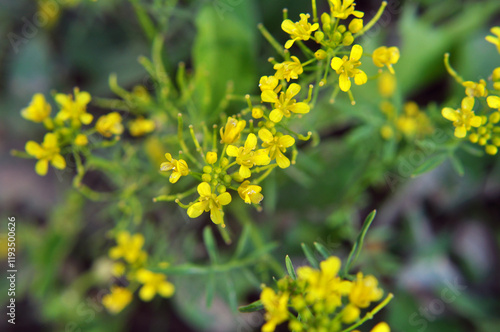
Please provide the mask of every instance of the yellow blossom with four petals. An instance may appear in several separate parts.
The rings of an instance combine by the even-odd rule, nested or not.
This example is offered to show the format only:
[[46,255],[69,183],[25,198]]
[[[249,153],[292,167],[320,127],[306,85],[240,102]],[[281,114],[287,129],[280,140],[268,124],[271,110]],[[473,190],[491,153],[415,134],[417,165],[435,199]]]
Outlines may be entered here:
[[91,100],[91,96],[88,92],[82,91],[80,92],[79,88],[74,88],[74,96],[70,95],[62,94],[57,94],[55,97],[56,102],[61,106],[61,110],[60,110],[55,118],[62,121],[71,120],[72,126],[79,127],[82,123],[87,125],[92,122],[93,118],[92,114],[87,113],[86,110],[87,105]]
[[250,177],[251,173],[250,168],[256,165],[266,165],[270,163],[270,158],[266,150],[262,149],[254,151],[257,144],[257,138],[254,134],[250,133],[247,137],[244,146],[238,147],[233,145],[229,145],[227,149],[227,153],[229,156],[236,157],[236,161],[240,166],[239,173],[241,177],[246,178]]
[[280,168],[286,168],[290,166],[290,160],[282,153],[286,152],[286,148],[293,146],[295,144],[295,140],[292,136],[288,135],[278,135],[274,136],[268,129],[263,128],[259,130],[258,135],[263,142],[262,146],[266,149],[271,160],[277,159],[275,160]]
[[49,161],[53,167],[59,169],[64,169],[66,166],[66,161],[60,153],[60,149],[57,138],[56,134],[52,133],[48,133],[44,135],[44,140],[41,145],[33,141],[28,141],[25,146],[25,149],[28,154],[38,159],[38,162],[36,163],[35,170],[38,175],[43,176],[47,174]]
[[181,176],[185,176],[189,174],[189,169],[186,161],[182,159],[177,160],[172,158],[171,153],[166,153],[165,158],[169,161],[161,163],[160,168],[161,171],[173,171],[168,180],[172,183],[176,183]]
[[238,189],[238,192],[241,198],[242,199],[248,204],[258,204],[262,201],[263,197],[261,193],[262,189],[260,186],[256,185],[252,185],[251,186],[250,181],[247,180],[242,183],[241,184]]
[[361,85],[367,83],[367,77],[366,73],[357,67],[361,65],[360,59],[363,53],[363,50],[361,46],[356,44],[352,47],[349,58],[345,55],[342,59],[338,57],[334,57],[331,62],[331,66],[336,72],[339,76],[339,86],[342,91],[346,92],[350,89],[351,85],[350,77],[353,77],[356,85]]
[[292,79],[297,79],[299,75],[303,73],[303,68],[301,63],[299,59],[295,56],[291,56],[291,61],[283,61],[285,62],[275,64],[273,68],[276,70],[275,77],[278,79],[285,79],[288,83]]
[[461,108],[455,110],[449,107],[442,108],[442,116],[448,120],[453,122],[455,129],[454,135],[458,138],[462,138],[466,136],[467,132],[473,127],[479,127],[481,124],[481,117],[475,115],[473,110],[474,104],[474,97],[466,97],[462,99]]
[[102,297],[102,303],[107,310],[112,314],[116,314],[122,311],[132,300],[132,292],[126,288],[121,287],[114,285],[111,288],[111,293],[106,295]]
[[381,46],[373,51],[372,57],[374,64],[378,67],[383,67],[385,64],[389,70],[391,74],[395,73],[392,65],[397,63],[400,57],[400,53],[398,47],[391,47]]
[[51,106],[45,99],[44,94],[38,93],[33,96],[32,100],[27,108],[24,108],[21,112],[21,116],[26,119],[38,123],[43,122],[47,118],[48,118],[51,112]]
[[163,297],[170,297],[175,293],[175,289],[174,285],[166,280],[166,276],[161,273],[155,273],[146,269],[141,269],[137,271],[136,276],[137,281],[143,284],[139,292],[139,297],[144,301],[151,301],[157,293]]
[[122,123],[122,119],[121,115],[117,112],[112,112],[102,116],[97,120],[95,127],[98,132],[105,137],[110,137],[113,135],[122,135],[124,128]]
[[109,254],[110,258],[116,260],[122,258],[127,262],[131,264],[141,263],[145,261],[147,257],[147,253],[141,250],[144,243],[144,236],[140,233],[132,235],[127,231],[120,231],[116,237],[117,246],[110,249]]
[[281,25],[283,31],[289,34],[292,39],[288,40],[285,44],[285,48],[288,49],[292,46],[294,42],[298,40],[302,40],[307,41],[310,37],[312,32],[318,30],[320,24],[316,23],[311,25],[308,21],[309,15],[301,13],[300,16],[300,21],[295,23],[288,19],[284,20]]
[[215,224],[219,224],[223,227],[225,227],[223,217],[224,213],[222,210],[222,206],[229,204],[231,201],[231,196],[227,191],[217,196],[215,193],[213,193],[209,183],[203,182],[198,185],[197,190],[200,196],[197,202],[193,204],[188,208],[187,212],[188,216],[192,218],[196,218],[204,212],[210,212],[211,219]]
[[304,114],[310,112],[310,107],[307,103],[303,102],[297,102],[293,97],[299,93],[301,89],[300,85],[293,83],[287,88],[286,92],[281,92],[279,98],[277,93],[272,90],[266,90],[262,92],[261,97],[262,101],[272,103],[274,104],[274,108],[271,112],[269,117],[271,121],[276,123],[280,121],[284,117],[290,117],[291,113]]

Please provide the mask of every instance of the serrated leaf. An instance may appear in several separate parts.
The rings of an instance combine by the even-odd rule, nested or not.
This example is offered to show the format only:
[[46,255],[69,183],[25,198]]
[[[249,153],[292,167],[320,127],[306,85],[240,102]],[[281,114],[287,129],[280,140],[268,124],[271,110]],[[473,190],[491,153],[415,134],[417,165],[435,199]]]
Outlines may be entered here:
[[288,273],[293,280],[296,280],[297,278],[293,265],[291,261],[291,260],[288,255],[286,255],[285,260],[286,266]]
[[311,249],[304,243],[302,243],[301,246],[307,259],[313,268],[317,269],[319,268],[319,264],[314,255]]

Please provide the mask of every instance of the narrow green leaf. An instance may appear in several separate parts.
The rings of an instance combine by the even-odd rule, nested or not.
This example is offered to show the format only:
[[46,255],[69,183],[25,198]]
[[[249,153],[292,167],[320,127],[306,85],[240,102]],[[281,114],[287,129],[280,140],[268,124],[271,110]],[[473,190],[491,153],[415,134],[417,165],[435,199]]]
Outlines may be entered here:
[[366,217],[361,230],[358,236],[348,257],[344,270],[344,275],[347,275],[352,265],[357,259],[362,248],[365,236],[371,224],[374,219],[376,214],[376,210],[374,210]]
[[304,243],[302,243],[301,246],[303,250],[305,255],[312,267],[316,268],[317,270],[319,267],[319,266],[318,262],[314,256],[314,255],[311,249]]
[[314,242],[314,245],[316,249],[325,259],[329,258],[331,256],[327,249],[321,244],[317,242]]
[[238,311],[237,300],[237,296],[235,286],[232,278],[230,274],[228,273],[221,276],[224,278],[223,281],[226,287],[226,293],[229,305],[232,311],[236,313]]
[[288,273],[293,280],[296,280],[297,278],[293,265],[291,261],[291,260],[288,255],[286,255],[285,262],[286,262],[286,266]]
[[440,153],[442,154],[438,154],[431,157],[425,161],[413,172],[412,177],[414,177],[425,173],[430,171],[438,166],[444,162],[448,156],[448,154],[444,153]]
[[450,154],[450,160],[453,167],[459,176],[463,176],[465,172],[464,169],[464,167],[462,163],[454,154]]
[[236,249],[233,256],[233,260],[241,257],[244,251],[250,237],[250,228],[248,225],[244,225],[243,229],[238,241]]
[[217,264],[218,260],[218,256],[216,246],[215,240],[210,226],[206,226],[204,229],[203,233],[203,237],[206,248],[210,258],[210,260],[213,264]]
[[463,150],[472,155],[477,157],[481,157],[484,156],[484,151],[471,144],[467,143],[465,144],[461,144],[460,146]]
[[253,312],[258,311],[263,309],[264,307],[261,301],[262,300],[258,300],[254,302],[245,306],[240,306],[238,309],[239,312],[244,313]]
[[211,272],[213,273],[209,273],[208,277],[208,281],[206,285],[206,306],[208,309],[211,305],[212,304],[215,292],[215,273]]

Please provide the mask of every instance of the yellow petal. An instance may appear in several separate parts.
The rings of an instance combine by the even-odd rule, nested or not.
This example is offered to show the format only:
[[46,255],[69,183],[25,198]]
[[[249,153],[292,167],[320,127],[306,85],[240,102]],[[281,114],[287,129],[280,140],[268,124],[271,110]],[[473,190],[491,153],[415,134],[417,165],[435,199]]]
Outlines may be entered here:
[[288,49],[292,47],[294,43],[297,38],[293,39],[291,39],[287,41],[286,40],[285,47],[287,49]]
[[258,135],[261,140],[265,142],[269,142],[273,141],[273,137],[272,133],[268,130],[264,128],[263,128],[259,130]]
[[354,60],[356,61],[360,59],[363,53],[363,48],[358,44],[357,44],[352,47],[350,55],[350,60]]
[[466,136],[467,131],[465,127],[466,126],[459,126],[461,127],[456,127],[455,130],[454,135],[458,138],[462,138]]
[[43,153],[44,153],[44,149],[37,143],[33,141],[28,141],[25,146],[25,149],[28,154],[37,158],[40,158]]
[[120,258],[124,255],[122,255],[122,251],[120,247],[114,247],[110,249],[108,254],[110,258],[115,260]]
[[170,297],[174,294],[175,288],[173,284],[167,281],[163,281],[158,287],[158,292],[161,296],[166,297]]
[[228,205],[231,201],[232,200],[231,195],[227,192],[225,192],[221,194],[217,197],[217,199],[221,205]]
[[179,179],[181,177],[181,173],[177,171],[176,171],[172,172],[172,173],[169,178],[169,182],[172,183],[176,183]]
[[344,62],[341,58],[337,57],[334,57],[331,62],[331,65],[332,69],[336,70],[336,71],[342,66]]
[[446,107],[442,109],[442,113],[441,111],[443,117],[450,121],[456,121],[457,119],[457,115],[455,110],[451,108],[447,107]]
[[339,85],[341,90],[345,92],[346,92],[350,89],[351,85],[351,83],[349,77],[345,74],[340,74],[339,79]]
[[275,122],[276,123],[280,122],[283,117],[284,114],[283,113],[280,109],[273,109],[271,112],[269,117],[271,121]]
[[187,213],[190,218],[196,218],[200,216],[204,211],[205,210],[206,202],[199,202],[195,203],[188,208]]
[[251,176],[251,172],[249,168],[243,165],[241,165],[239,171],[240,176],[243,178],[249,178]]
[[487,103],[490,108],[499,109],[500,109],[500,97],[496,96],[489,96],[487,99]]
[[478,127],[480,127],[482,123],[482,120],[480,116],[474,116],[470,121],[470,125],[477,128]]
[[226,153],[230,156],[234,157],[238,156],[239,152],[239,148],[233,145],[229,145],[226,150]]
[[472,97],[466,97],[462,99],[462,101],[461,106],[462,110],[467,111],[472,111],[472,109],[474,106],[474,98]]
[[47,174],[48,168],[48,160],[44,159],[43,159],[41,160],[40,160],[36,163],[35,168],[36,173],[41,176],[45,176]]
[[84,106],[88,104],[91,100],[91,96],[88,92],[84,91],[80,92],[75,91],[74,93],[76,101],[76,102],[82,106]]
[[288,88],[286,91],[286,96],[291,99],[293,97],[299,93],[301,89],[300,85],[295,83],[292,83]]
[[356,85],[361,85],[366,83],[367,81],[367,76],[365,72],[361,70],[359,70],[357,74],[354,76],[354,80]]
[[214,222],[216,224],[224,224],[223,221],[223,215],[221,210],[217,208],[213,208],[209,211],[211,212],[210,216],[213,223]]
[[152,300],[153,298],[156,294],[156,290],[154,286],[149,284],[145,284],[140,290],[139,292],[139,296],[142,300],[147,302]]
[[302,114],[308,113],[310,111],[310,107],[307,103],[301,102],[297,103],[296,103],[289,107],[289,110],[292,112]]
[[[88,113],[84,113],[80,116],[80,120],[82,123],[87,125],[91,123],[93,119],[93,115]],[[123,131],[123,128],[122,129]]]
[[283,21],[281,25],[282,30],[289,34],[292,34],[295,29],[296,29],[295,25],[291,20],[287,19]]
[[199,184],[197,188],[198,192],[202,198],[203,197],[211,196],[211,189],[210,185],[206,182],[203,182]]
[[263,149],[259,150],[257,150],[254,154],[252,160],[255,165],[260,165],[258,166],[264,165],[268,165],[270,162],[271,161],[269,156],[267,152],[267,150]]
[[334,256],[333,256],[331,257],[330,257],[326,260],[321,262],[320,265],[321,270],[328,278],[332,278],[336,276],[341,266],[341,262],[339,258]]
[[289,135],[285,135],[279,138],[279,145],[285,148],[287,148],[291,146],[295,143],[295,139],[291,136]]
[[170,153],[165,153],[165,158],[169,161],[171,162],[173,159]]
[[51,133],[47,133],[44,137],[43,146],[46,148],[53,148],[58,146],[57,141],[57,137],[55,134]]
[[63,169],[66,167],[66,162],[64,158],[59,154],[56,154],[51,161],[51,165],[54,167],[62,170]]
[[154,273],[146,269],[142,268],[143,269],[138,270],[136,274],[136,278],[138,282],[145,284],[151,282],[154,276]]
[[278,98],[276,93],[272,90],[264,90],[261,95],[261,98],[263,102],[265,102],[274,103],[278,101]]
[[160,165],[160,170],[163,171],[167,171],[171,170],[174,166],[174,164],[170,162],[162,162]]
[[279,151],[278,150],[276,157],[276,161],[279,167],[282,168],[286,168],[290,166],[290,161],[284,154]]
[[250,133],[247,138],[244,147],[246,148],[244,149],[252,150],[256,147],[257,143],[257,138],[254,133]]
[[380,322],[370,331],[373,332],[390,332],[390,328],[388,324],[384,322]]

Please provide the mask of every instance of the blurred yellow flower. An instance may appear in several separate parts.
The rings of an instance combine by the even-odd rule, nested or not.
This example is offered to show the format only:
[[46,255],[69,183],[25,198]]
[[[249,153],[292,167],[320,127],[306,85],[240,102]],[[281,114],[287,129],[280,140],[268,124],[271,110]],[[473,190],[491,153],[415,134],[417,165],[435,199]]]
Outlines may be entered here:
[[139,264],[145,261],[147,257],[147,253],[141,250],[144,243],[144,238],[142,234],[135,234],[131,236],[130,232],[124,231],[120,231],[116,237],[117,246],[110,249],[109,254],[110,258],[116,260],[122,257],[127,262],[131,264],[139,263]]
[[95,127],[98,132],[105,137],[109,137],[113,135],[119,135],[123,133],[123,129],[122,118],[120,114],[116,112],[113,112],[106,115],[101,116],[97,121]]
[[385,64],[389,70],[391,74],[395,74],[392,65],[397,63],[399,59],[400,55],[399,49],[396,47],[391,47],[381,46],[374,51],[372,57],[374,64],[378,67],[383,67]]
[[265,315],[266,323],[262,327],[262,332],[272,332],[275,330],[276,326],[288,319],[288,303],[289,295],[288,293],[276,294],[274,290],[268,287],[266,287],[262,290],[260,298],[263,305],[266,311]]
[[489,42],[495,45],[496,45],[498,51],[500,54],[500,27],[492,27],[490,31],[496,36],[486,36],[485,39]]
[[155,123],[153,120],[142,118],[144,117],[140,117],[136,119],[129,122],[128,125],[130,134],[135,137],[142,136],[146,134],[151,133],[155,128]]
[[143,284],[139,292],[139,297],[144,301],[151,301],[157,293],[163,297],[170,297],[174,294],[175,290],[174,285],[166,280],[166,275],[159,273],[154,273],[145,269],[141,269],[137,272],[136,277],[137,281]]
[[79,146],[86,146],[88,143],[88,139],[86,135],[84,134],[78,134],[75,139],[74,143]]
[[116,314],[120,312],[131,302],[132,298],[132,293],[128,289],[114,285],[111,288],[111,293],[106,295],[102,297],[102,303],[107,310],[112,314]]
[[63,121],[68,120],[68,119],[72,121],[71,123],[73,127],[77,127],[83,124],[89,124],[93,121],[93,116],[86,112],[87,104],[91,101],[91,97],[89,93],[84,91],[80,92],[78,88],[74,88],[74,99],[72,95],[61,94],[57,94],[55,97],[56,102],[61,106],[61,110],[57,113],[56,119]]
[[22,117],[28,120],[39,123],[44,121],[50,115],[51,111],[51,106],[45,99],[44,94],[38,93],[33,96],[32,100],[27,108],[24,108],[21,112]]
[[350,302],[360,308],[367,308],[371,302],[379,301],[383,295],[383,290],[378,287],[378,281],[374,276],[370,275],[364,277],[362,272],[358,272],[357,279],[352,282],[352,288],[349,294],[349,298]]
[[53,133],[48,133],[44,136],[44,140],[41,145],[33,141],[28,141],[25,146],[25,149],[28,154],[34,157],[39,160],[36,164],[35,169],[36,173],[42,176],[46,175],[48,170],[48,165],[50,161],[52,166],[58,169],[64,169],[66,166],[66,162],[60,153],[60,148],[58,144],[57,136]]
[[461,108],[455,110],[451,108],[447,107],[442,109],[442,116],[448,120],[453,122],[455,129],[454,135],[459,138],[462,138],[466,136],[468,130],[472,127],[479,127],[481,124],[481,118],[475,115],[473,110],[474,104],[474,97],[466,97],[462,99]]
[[299,59],[295,56],[291,56],[291,61],[283,61],[285,62],[275,64],[273,68],[276,70],[275,77],[278,79],[285,79],[288,83],[292,79],[297,79],[299,75],[303,73],[303,68],[301,63]]

